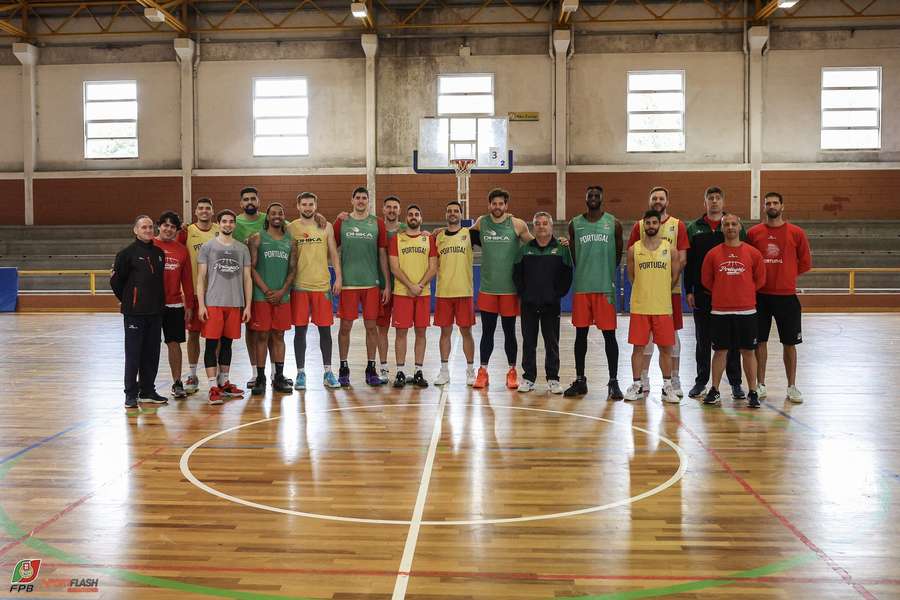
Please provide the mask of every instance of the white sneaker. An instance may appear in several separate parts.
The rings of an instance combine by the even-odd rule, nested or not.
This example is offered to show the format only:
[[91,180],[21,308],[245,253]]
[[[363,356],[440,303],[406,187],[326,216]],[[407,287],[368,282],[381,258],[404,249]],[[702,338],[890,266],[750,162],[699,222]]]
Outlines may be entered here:
[[628,388],[624,395],[624,400],[629,401],[635,401],[644,398],[644,393],[643,388],[640,382],[634,382]]
[[673,375],[671,379],[671,387],[675,394],[679,398],[683,398],[684,393],[681,387],[680,378],[678,375]]
[[759,399],[763,399],[767,397],[767,389],[765,384],[761,383],[760,382],[757,386],[757,394]]
[[643,391],[643,396],[645,399],[649,396],[651,388],[649,378],[646,379],[642,378],[640,383]]
[[450,382],[450,376],[448,371],[441,370],[435,379],[434,382],[435,385],[444,385]]
[[547,385],[547,391],[551,394],[556,394],[554,395],[562,394],[564,390],[558,380],[548,380]]
[[662,390],[661,400],[666,403],[672,403],[677,404],[681,402],[675,391],[671,383],[665,383]]
[[474,385],[476,377],[476,371],[473,369],[467,370],[466,375],[466,384],[470,387]]
[[517,389],[518,392],[523,393],[532,392],[535,388],[534,382],[528,380],[523,378]]
[[786,395],[788,400],[793,403],[797,403],[798,404],[803,402],[803,396],[799,389],[795,386],[788,386]]

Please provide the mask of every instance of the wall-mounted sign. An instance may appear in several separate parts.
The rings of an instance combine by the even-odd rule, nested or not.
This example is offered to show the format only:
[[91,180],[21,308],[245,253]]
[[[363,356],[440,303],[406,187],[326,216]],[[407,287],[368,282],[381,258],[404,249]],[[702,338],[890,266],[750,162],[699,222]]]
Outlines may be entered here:
[[508,117],[509,121],[539,121],[539,112],[509,112]]

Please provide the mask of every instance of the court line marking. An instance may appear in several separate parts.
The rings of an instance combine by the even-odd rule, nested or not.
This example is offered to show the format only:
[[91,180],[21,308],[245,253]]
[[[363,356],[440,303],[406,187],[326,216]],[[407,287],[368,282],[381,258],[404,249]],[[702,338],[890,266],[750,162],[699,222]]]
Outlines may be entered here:
[[[684,450],[669,438],[635,425],[585,414],[537,408],[512,406],[497,406],[478,404],[464,404],[464,406],[493,410],[500,409],[519,410],[584,418],[638,431],[663,442],[674,450],[679,459],[679,467],[668,480],[640,494],[608,503],[569,511],[518,517],[463,520],[422,520],[421,525],[436,526],[484,525],[517,523],[564,518],[594,513],[634,503],[662,492],[675,484],[683,477],[689,461]],[[285,415],[278,415],[229,428],[209,435],[195,443],[183,453],[179,465],[182,473],[187,480],[200,489],[224,500],[260,510],[295,516],[342,522],[384,525],[410,525],[412,520],[376,519],[331,515],[293,510],[259,503],[227,494],[208,485],[197,478],[190,469],[189,462],[192,454],[207,442],[242,428],[280,419]],[[435,406],[432,402],[431,403],[389,404],[331,408],[311,413],[307,412],[299,413],[306,415],[347,410],[360,410],[392,407]]]

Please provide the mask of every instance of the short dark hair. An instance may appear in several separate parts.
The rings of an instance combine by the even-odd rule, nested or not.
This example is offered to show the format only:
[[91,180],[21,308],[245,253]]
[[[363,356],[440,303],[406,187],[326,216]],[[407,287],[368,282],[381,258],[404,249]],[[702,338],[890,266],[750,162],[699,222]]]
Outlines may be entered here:
[[772,192],[765,193],[764,200],[770,197],[776,197],[782,205],[784,204],[783,197],[780,193],[772,191]]
[[448,202],[446,206],[447,207],[448,207],[452,205],[456,205],[457,206],[462,210],[462,204],[457,200],[451,200],[453,201]]
[[658,211],[650,209],[652,210],[646,210],[641,220],[645,220],[649,218],[656,218],[661,221],[661,213]]
[[162,213],[159,218],[157,222],[157,226],[161,226],[163,223],[168,222],[177,228],[180,228],[182,224],[181,218],[179,216],[176,212],[170,210]]
[[407,206],[407,212],[412,209],[415,209],[418,210],[421,214],[422,210],[419,205],[415,204],[411,204]]
[[307,198],[311,198],[317,203],[319,198],[313,193],[308,191],[304,191],[297,195],[296,199],[298,203],[303,199]]
[[200,197],[196,202],[197,205],[205,203],[205,204],[209,204],[212,208],[213,202],[211,198],[206,196],[202,197]]
[[395,195],[390,195],[383,199],[383,205],[390,201],[394,201],[400,204],[400,199]]
[[586,193],[592,190],[596,190],[600,192],[602,195],[604,192],[604,188],[600,185],[588,185],[586,189]]
[[[273,202],[266,207],[264,222],[264,227],[266,230],[269,226],[269,222],[268,218],[269,212],[272,208],[276,206],[281,207],[284,212],[285,208],[284,205],[279,202]],[[285,225],[286,224],[282,223],[281,229],[283,233],[285,230]]]
[[708,197],[712,194],[717,194],[721,195],[724,200],[725,196],[725,193],[720,187],[716,186],[711,186],[705,189],[704,195],[704,199]]
[[648,196],[652,196],[655,192],[659,191],[663,191],[665,193],[667,200],[668,198],[669,193],[668,189],[662,186],[655,186],[649,190]]
[[229,209],[223,209],[216,214],[215,219],[217,223],[221,222],[223,216],[229,215],[236,220],[236,213]]
[[367,195],[365,196],[370,196],[369,192],[367,188],[363,186],[359,186],[355,188],[351,194],[351,198],[360,193],[364,193]]
[[510,193],[504,189],[500,188],[493,188],[488,194],[488,201],[489,203],[495,198],[501,197],[504,198],[505,202],[508,203],[510,199]]

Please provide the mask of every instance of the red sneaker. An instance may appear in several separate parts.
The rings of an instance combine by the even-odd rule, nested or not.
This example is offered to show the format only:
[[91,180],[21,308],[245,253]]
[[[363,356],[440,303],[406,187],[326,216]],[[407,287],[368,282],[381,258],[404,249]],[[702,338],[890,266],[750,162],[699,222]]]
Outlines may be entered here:
[[517,373],[515,367],[511,367],[508,372],[506,378],[506,387],[509,389],[518,389],[519,386],[517,378]]
[[243,398],[245,392],[229,381],[226,381],[221,387],[221,392],[225,397],[234,398]]
[[483,367],[480,367],[472,387],[476,389],[482,389],[487,387],[489,383],[489,378],[487,370]]
[[221,388],[217,387],[211,387],[209,391],[209,395],[208,402],[209,405],[220,405],[224,403],[224,398],[223,393]]

